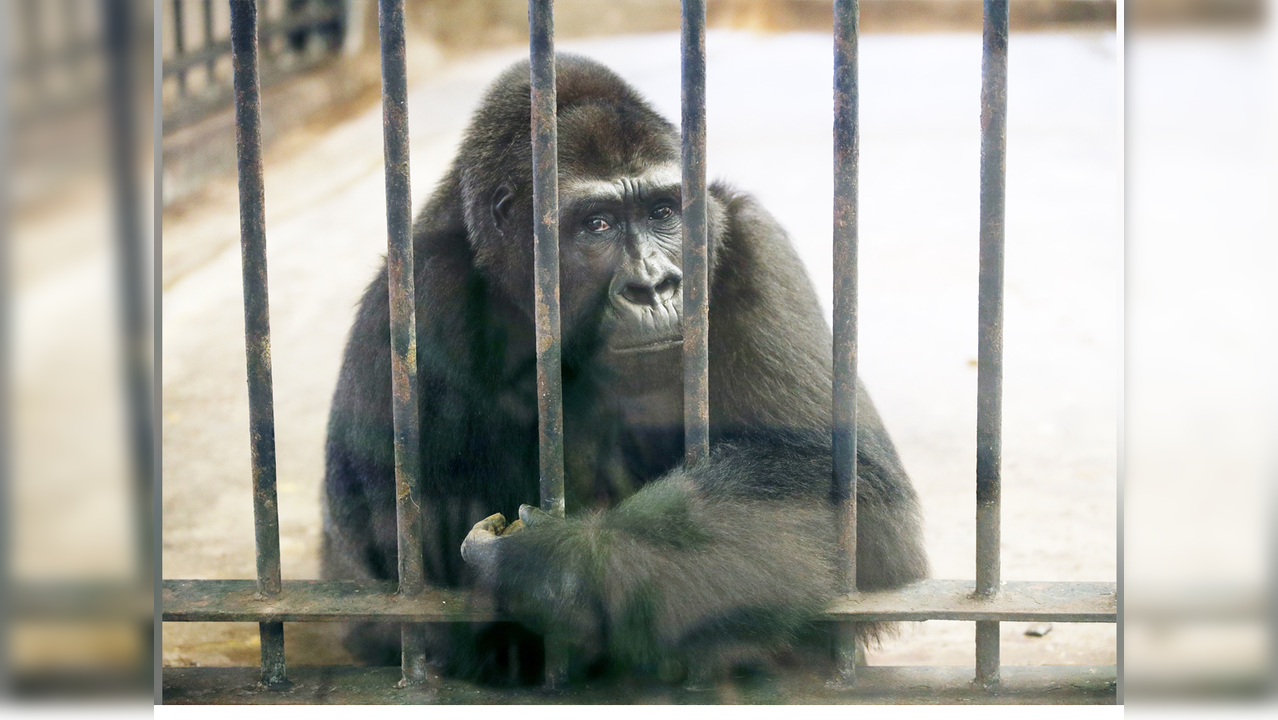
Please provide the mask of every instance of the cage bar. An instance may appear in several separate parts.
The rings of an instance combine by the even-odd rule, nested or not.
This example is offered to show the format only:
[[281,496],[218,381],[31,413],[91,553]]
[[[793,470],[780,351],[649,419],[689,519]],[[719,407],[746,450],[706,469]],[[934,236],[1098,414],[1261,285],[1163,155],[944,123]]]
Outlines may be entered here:
[[[408,598],[420,595],[425,589],[424,557],[422,549],[419,417],[418,419],[414,265],[412,241],[412,213],[409,168],[405,27],[403,0],[379,0],[379,13],[387,225],[388,235],[387,265],[390,314],[391,372],[397,529],[398,593]],[[427,682],[423,628],[406,622],[401,628],[402,686],[418,686]]]
[[[263,170],[261,147],[260,94],[257,61],[257,9],[254,0],[234,0],[230,3],[232,51],[236,97],[236,120],[243,283],[257,571],[259,592],[265,596],[277,596],[281,591],[280,550],[276,482],[276,472],[264,205]],[[282,623],[260,623],[262,682],[270,687],[286,684]]]
[[553,0],[529,0],[532,159],[534,218],[535,312],[537,356],[538,413],[541,510],[558,517],[564,517],[564,460],[562,400],[559,246],[557,168],[557,97],[555,67]]
[[[545,513],[564,518],[564,432],[562,402],[562,350],[560,304],[559,224],[557,150],[557,94],[555,65],[553,0],[529,0],[530,102],[534,216],[535,322],[536,326],[540,491],[540,507]],[[551,688],[563,686],[567,666],[563,647],[547,637],[546,648],[546,685]]]
[[[976,594],[987,597],[999,593],[1000,579],[1001,431],[1003,312],[1003,268],[1005,225],[1005,164],[1007,97],[1008,0],[984,0],[983,20],[980,203],[979,335],[978,356],[976,506]],[[999,633],[997,621],[977,622],[976,633],[976,683],[986,686],[996,684],[999,678]]]
[[681,10],[681,54],[682,216],[684,372],[684,413],[686,462],[693,464],[709,457],[708,294],[709,289],[706,197],[705,52],[705,29],[706,13],[704,0],[683,0]]
[[[856,489],[857,427],[856,398],[857,359],[857,306],[859,117],[858,56],[859,0],[836,0],[834,7],[834,186],[833,261],[834,283],[833,329],[832,498],[836,508],[839,537],[838,560],[840,590],[845,593],[856,593],[857,515]],[[845,685],[855,681],[855,623],[840,623],[836,634],[836,659],[839,678]]]
[[[133,76],[134,16],[131,0],[106,0],[102,24],[103,47],[106,54],[111,172],[114,206],[113,215],[116,245],[116,260],[121,334],[124,340],[120,350],[124,386],[126,390],[129,464],[133,480],[133,496],[136,510],[135,537],[139,588],[153,587],[155,562],[154,489],[155,451],[150,360],[151,340],[148,331],[147,298],[152,286],[144,279],[143,231],[136,167],[137,146],[134,99],[137,95]],[[140,677],[149,680],[154,676],[155,622],[149,619],[140,623]],[[71,8],[64,6],[69,27]],[[69,28],[71,41],[79,39]]]

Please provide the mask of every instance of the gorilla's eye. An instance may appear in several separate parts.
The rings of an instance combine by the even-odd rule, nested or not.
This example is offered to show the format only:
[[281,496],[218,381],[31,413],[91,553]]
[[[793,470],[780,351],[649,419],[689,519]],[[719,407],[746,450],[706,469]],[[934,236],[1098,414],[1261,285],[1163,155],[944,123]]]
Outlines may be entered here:
[[650,215],[651,219],[658,220],[665,220],[671,218],[674,214],[673,208],[668,205],[664,204],[656,207],[651,211]]
[[609,223],[603,216],[593,216],[584,221],[584,226],[587,231],[594,233],[602,233],[612,228]]

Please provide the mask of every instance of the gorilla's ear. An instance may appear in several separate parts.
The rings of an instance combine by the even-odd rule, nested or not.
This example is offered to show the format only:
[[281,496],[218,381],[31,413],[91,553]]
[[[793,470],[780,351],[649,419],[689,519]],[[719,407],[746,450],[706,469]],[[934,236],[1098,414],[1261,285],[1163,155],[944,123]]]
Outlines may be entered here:
[[508,184],[502,184],[495,191],[492,197],[491,206],[491,211],[494,222],[499,229],[503,227],[510,214],[513,204],[515,196],[515,190]]

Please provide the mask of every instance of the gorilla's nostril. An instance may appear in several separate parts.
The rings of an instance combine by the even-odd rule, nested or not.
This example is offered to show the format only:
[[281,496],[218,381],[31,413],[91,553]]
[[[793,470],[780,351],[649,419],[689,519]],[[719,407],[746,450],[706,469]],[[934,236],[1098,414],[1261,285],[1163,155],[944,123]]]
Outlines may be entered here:
[[655,295],[657,299],[664,301],[670,300],[679,291],[680,283],[677,278],[672,276],[665,279],[654,287]]
[[657,300],[657,296],[653,288],[647,285],[638,283],[629,283],[622,289],[621,296],[633,304],[642,305],[654,305]]

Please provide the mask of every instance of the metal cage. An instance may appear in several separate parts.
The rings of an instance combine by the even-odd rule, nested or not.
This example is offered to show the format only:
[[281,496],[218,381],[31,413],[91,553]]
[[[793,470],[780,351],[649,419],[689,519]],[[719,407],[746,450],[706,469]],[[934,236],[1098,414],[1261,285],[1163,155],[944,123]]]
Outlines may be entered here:
[[[420,624],[495,619],[467,602],[466,593],[425,586],[416,499],[420,496],[414,310],[403,0],[379,1],[385,153],[399,563],[399,582],[283,581],[280,568],[263,197],[258,60],[258,6],[253,0],[231,0],[231,47],[233,54],[257,567],[257,580],[164,580],[162,621],[168,622],[258,622],[261,636],[261,670],[250,668],[164,668],[165,702],[535,702],[549,699],[536,691],[490,691],[451,685],[428,675]],[[891,591],[860,593],[855,590],[856,450],[854,388],[857,368],[858,1],[835,0],[834,386],[832,492],[838,499],[846,594],[828,609],[828,619],[850,629],[854,622],[948,620],[976,621],[975,674],[970,667],[893,668],[857,666],[849,633],[840,633],[838,676],[833,683],[771,686],[736,699],[759,702],[1116,702],[1117,667],[999,667],[999,623],[1005,621],[1116,622],[1118,600],[1115,582],[1002,582],[1000,576],[1000,465],[1008,0],[984,0],[982,83],[977,471],[976,476],[977,562],[975,581],[929,580]],[[534,173],[537,365],[541,466],[541,508],[562,515],[564,498],[559,315],[558,219],[553,0],[529,0]],[[705,1],[685,0],[682,6],[682,142],[684,199],[685,429],[688,459],[706,456],[709,442],[707,257],[705,155]],[[283,623],[376,620],[403,623],[403,668],[285,668]],[[626,702],[644,699],[635,691],[582,689],[560,698],[570,702]],[[669,690],[658,699],[706,702],[714,698],[688,690]]]

